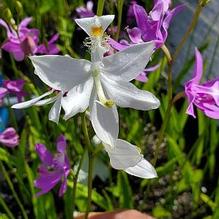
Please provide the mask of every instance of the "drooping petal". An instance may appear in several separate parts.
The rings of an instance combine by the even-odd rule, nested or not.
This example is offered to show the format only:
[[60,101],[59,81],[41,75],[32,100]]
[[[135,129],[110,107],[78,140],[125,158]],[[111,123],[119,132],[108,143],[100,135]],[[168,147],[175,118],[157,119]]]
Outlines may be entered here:
[[56,90],[60,90],[64,92],[68,91],[69,90],[76,85],[82,83],[87,79],[90,74],[91,64],[89,61],[81,59],[74,59],[69,56],[50,55],[46,55],[44,56],[31,56],[30,58],[35,68],[35,74],[38,75],[41,80],[50,87]]
[[147,13],[143,7],[137,4],[133,4],[133,10],[137,24],[138,27],[143,31],[147,31],[148,27],[148,18],[149,20]]
[[135,166],[126,168],[125,170],[124,168],[124,171],[131,175],[132,175],[142,178],[148,179],[157,177],[157,175],[156,171],[152,165],[146,160],[143,157]]
[[136,27],[135,27],[131,29],[127,29],[127,30],[129,37],[132,42],[137,44],[138,43],[143,43],[143,41],[141,37],[142,37],[142,33],[140,29]]
[[193,72],[194,78],[193,76],[192,82],[197,83],[199,83],[201,79],[203,72],[203,61],[202,56],[198,49],[196,47],[195,50],[195,63],[194,74]]
[[124,170],[130,167],[133,167],[142,159],[143,155],[141,155],[138,148],[130,143],[120,139],[116,139],[118,140],[115,140],[113,148],[111,145],[104,144],[105,149],[107,152],[109,156],[112,167],[116,169],[120,169]]
[[160,21],[164,15],[165,11],[164,10],[164,4],[163,2],[165,1],[158,1],[154,6],[151,12],[150,11],[150,15],[153,21]]
[[66,96],[62,98],[62,106],[65,112],[65,114],[64,119],[68,119],[80,112],[84,112],[88,107],[91,94],[93,87],[93,79],[91,76],[87,81],[74,87],[68,92]]
[[97,26],[97,27],[101,27],[104,33],[107,28],[112,22],[115,16],[113,15],[106,15],[104,16],[99,16],[101,17],[96,16],[87,18],[75,19],[75,21],[90,37],[92,34],[92,27]]
[[2,49],[3,49],[8,52],[13,54],[14,57],[16,61],[22,61],[24,59],[25,55],[22,49],[21,50],[20,44],[14,42],[8,41],[6,42],[2,45]]
[[56,100],[51,109],[50,108],[49,116],[49,120],[54,122],[58,124],[61,110],[61,104],[62,94],[59,94],[59,95]]
[[139,72],[143,71],[151,56],[155,47],[155,45],[152,41],[147,43],[143,43],[130,46],[128,48],[113,55],[109,56],[103,58],[103,64],[102,71],[106,74],[116,79],[114,80],[130,81],[134,79],[138,76]]
[[66,149],[67,144],[66,141],[65,136],[64,135],[60,135],[57,140],[57,151],[64,154]]
[[168,11],[168,12],[164,20],[163,21],[163,25],[162,23],[163,28],[167,30],[169,27],[170,23],[172,20],[174,16],[175,16],[184,9],[185,9],[185,5],[182,4],[175,7],[175,8],[170,11]]
[[38,153],[39,157],[43,164],[47,165],[48,166],[52,165],[53,157],[51,153],[50,154],[50,150],[49,152],[44,144],[36,144],[35,147],[36,152]]
[[211,118],[215,119],[219,119],[219,107],[215,105],[207,103],[203,103],[203,106],[206,108],[203,110],[206,115]]
[[18,29],[19,32],[21,30],[19,29],[26,28],[32,20],[32,17],[26,17],[28,18],[24,18],[20,23]]
[[170,11],[167,11],[166,14],[165,18],[163,19],[162,26],[163,30],[161,30],[162,34],[163,41],[165,42],[167,38],[168,34],[168,29],[171,22],[174,17],[175,16],[185,8],[185,5],[180,5],[176,7]]
[[43,98],[53,93],[55,91],[51,90],[38,97],[32,99],[28,101],[23,102],[13,105],[12,108],[17,109],[27,108],[33,105],[34,105]]
[[118,137],[119,130],[119,126],[118,113],[116,107],[114,106],[110,108],[103,107],[99,102],[95,101],[94,101],[92,106],[90,106],[90,119],[93,127],[97,136],[100,140],[106,144],[110,145],[112,147],[114,146],[114,142]]
[[55,171],[51,172],[46,173],[48,174],[41,174],[38,179],[35,180],[35,187],[40,189],[42,190],[35,195],[39,196],[42,195],[50,191],[60,180],[62,176],[59,172]]
[[132,84],[128,82],[120,81],[115,81],[106,76],[102,76],[102,81],[109,97],[119,106],[122,107],[128,107],[139,110],[149,110],[158,108],[160,104],[159,100],[151,93],[147,91],[141,90],[136,87]]
[[110,38],[108,42],[110,45],[110,46],[119,51],[121,51],[129,47],[129,45],[125,45],[114,40],[115,39]]

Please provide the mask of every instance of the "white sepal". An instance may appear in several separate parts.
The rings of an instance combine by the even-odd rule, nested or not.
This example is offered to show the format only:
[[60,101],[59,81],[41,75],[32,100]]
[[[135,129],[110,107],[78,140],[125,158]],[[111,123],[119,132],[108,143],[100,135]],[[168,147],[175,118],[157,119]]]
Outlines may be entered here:
[[102,75],[101,79],[105,89],[106,90],[108,95],[116,104],[117,105],[121,107],[127,107],[139,110],[149,110],[158,108],[160,104],[160,101],[151,93],[150,92],[138,89],[136,86],[129,82],[112,80],[112,79],[103,75]]
[[88,107],[92,90],[93,88],[93,79],[91,76],[87,81],[74,87],[68,92],[66,96],[62,98],[62,106],[65,112],[65,114],[64,119],[66,120],[72,117],[78,113],[80,112],[84,112]]
[[57,98],[55,102],[50,110],[49,115],[49,120],[54,122],[58,124],[60,115],[61,108],[61,104],[62,94],[60,93]]
[[43,98],[53,93],[55,91],[51,90],[47,92],[42,95],[27,101],[19,103],[13,105],[12,108],[17,109],[22,109],[27,108],[33,105],[35,105]]
[[120,139],[116,139],[115,138],[113,148],[112,145],[108,145],[104,144],[105,150],[107,151],[110,158],[110,161],[111,165],[113,168],[123,170],[129,167],[133,167],[134,166],[142,159],[143,155],[140,154],[139,149],[135,146],[126,141]]
[[130,46],[126,49],[109,56],[107,56],[102,59],[103,65],[103,70],[105,74],[110,76],[114,78],[115,80],[130,81],[134,79],[138,76],[140,72],[142,72],[149,61],[153,53],[155,47],[155,43],[152,40],[151,42],[143,43]]
[[148,161],[143,158],[135,165],[136,166],[126,168],[125,170],[124,168],[124,171],[131,175],[132,175],[142,178],[148,179],[152,178],[156,178],[157,176],[156,170],[154,168]]
[[103,107],[99,102],[95,101],[94,101],[92,106],[90,106],[90,117],[92,125],[98,138],[104,143],[109,145],[113,147],[114,145],[114,139],[118,138],[119,129],[119,125],[118,114],[116,107],[114,106],[110,108]]
[[69,90],[74,86],[79,84],[85,82],[90,75],[91,65],[92,64],[88,61],[83,59],[74,59],[69,56],[51,55],[45,55],[41,56],[31,56],[30,58],[35,68],[35,74],[38,75],[41,80],[50,87],[56,90],[62,91],[65,92]]

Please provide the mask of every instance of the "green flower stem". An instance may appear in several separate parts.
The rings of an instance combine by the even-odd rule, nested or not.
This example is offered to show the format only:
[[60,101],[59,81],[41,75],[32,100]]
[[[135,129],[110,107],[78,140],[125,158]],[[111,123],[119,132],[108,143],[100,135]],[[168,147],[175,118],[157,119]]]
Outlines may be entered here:
[[156,144],[155,142],[155,156],[153,161],[152,162],[155,167],[158,158],[159,150],[161,144],[163,140],[165,130],[166,130],[167,125],[169,121],[170,116],[172,107],[172,98],[173,94],[172,77],[172,58],[170,53],[168,49],[164,44],[162,47],[162,48],[168,61],[168,92],[167,90],[168,96],[168,105],[166,111],[165,110],[164,120],[161,127],[158,137],[158,140]]
[[102,16],[103,12],[104,4],[105,0],[98,0],[97,11],[97,16]]
[[85,143],[88,151],[88,194],[87,203],[87,207],[84,219],[88,219],[88,217],[90,210],[91,206],[92,192],[92,181],[93,169],[93,165],[94,157],[89,136],[88,131],[86,120],[86,115],[87,114],[83,113],[82,118],[82,127],[85,139]]
[[1,196],[0,194],[0,203],[3,208],[7,214],[7,216],[11,219],[15,219],[14,215],[12,213],[8,207],[4,200]]
[[122,20],[122,16],[123,8],[124,0],[118,0],[117,6],[118,12],[118,21],[117,25],[118,29],[116,35],[116,40],[120,39],[119,38],[121,27]]
[[76,194],[77,184],[79,173],[80,170],[83,162],[85,151],[84,151],[81,157],[76,173],[73,178],[73,189],[72,194],[73,200],[72,200],[73,202],[72,209],[73,215],[75,210],[75,206]]
[[177,47],[175,52],[173,56],[173,61],[175,61],[184,45],[189,37],[191,33],[192,33],[195,28],[198,22],[199,18],[199,17],[204,7],[206,6],[209,1],[207,0],[199,0],[199,2],[196,8],[191,22],[187,30],[181,40],[178,46]]
[[10,189],[11,189],[12,193],[20,208],[23,215],[23,217],[24,219],[28,219],[28,217],[23,205],[22,204],[14,188],[12,181],[11,181],[9,176],[6,170],[5,169],[3,164],[1,160],[0,163],[0,168],[4,177],[8,184]]

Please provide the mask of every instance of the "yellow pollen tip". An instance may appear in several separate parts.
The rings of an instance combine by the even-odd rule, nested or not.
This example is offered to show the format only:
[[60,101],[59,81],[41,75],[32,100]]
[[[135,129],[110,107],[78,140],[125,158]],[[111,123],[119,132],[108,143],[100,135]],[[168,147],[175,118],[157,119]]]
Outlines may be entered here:
[[94,27],[91,27],[91,35],[94,37],[99,37],[103,35],[103,30],[101,26],[100,27],[96,26],[92,26]]
[[114,104],[113,100],[109,99],[111,100],[107,100],[104,104],[107,108],[111,108]]

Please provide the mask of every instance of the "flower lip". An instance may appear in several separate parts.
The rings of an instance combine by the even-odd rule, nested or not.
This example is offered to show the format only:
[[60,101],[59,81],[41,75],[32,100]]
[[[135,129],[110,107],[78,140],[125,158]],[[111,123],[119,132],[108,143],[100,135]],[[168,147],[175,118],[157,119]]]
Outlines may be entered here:
[[96,37],[102,37],[102,36],[104,32],[102,26],[95,26],[97,25],[91,27],[91,36]]

